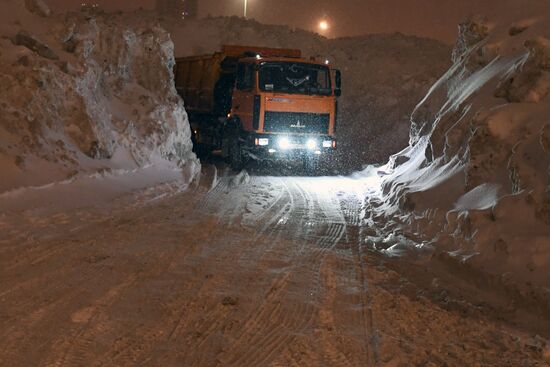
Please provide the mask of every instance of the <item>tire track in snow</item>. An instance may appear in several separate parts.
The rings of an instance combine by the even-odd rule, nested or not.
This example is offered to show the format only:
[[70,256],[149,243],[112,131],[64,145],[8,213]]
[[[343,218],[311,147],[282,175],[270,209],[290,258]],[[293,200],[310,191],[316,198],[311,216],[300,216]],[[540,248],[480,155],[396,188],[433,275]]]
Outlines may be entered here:
[[361,286],[360,296],[362,308],[363,329],[365,334],[366,352],[366,358],[369,366],[379,366],[378,335],[376,331],[375,326],[372,309],[372,303],[370,299],[370,292],[366,272],[365,254],[363,254],[362,247],[361,225],[364,218],[360,217],[364,214],[362,207],[365,199],[357,194],[354,195],[349,194],[345,195],[340,195],[340,205],[347,221],[350,225],[346,231],[346,235],[351,248],[354,264],[354,268],[357,280]]
[[[293,287],[291,282],[287,289],[281,286],[279,291],[274,293],[275,297],[266,297],[267,302],[262,302],[256,313],[248,317],[249,321],[230,349],[235,352],[225,356],[220,365],[237,366],[254,366],[265,365],[286,348],[292,340],[295,333],[300,333],[312,326],[316,314],[313,303],[285,301]],[[293,181],[283,182],[289,199],[266,223],[260,231],[258,238],[262,237],[262,242],[272,242],[271,247],[280,242],[279,246],[286,246],[286,256],[292,258],[301,255],[307,235],[303,228],[304,221],[309,219],[304,213],[310,213],[311,203],[307,201],[307,197]],[[296,282],[298,272],[303,278],[303,270],[309,267],[304,267],[303,261],[298,261],[284,275],[285,279],[291,279]],[[241,346],[255,345],[254,351],[241,351]],[[264,253],[259,261],[268,261],[269,253],[263,246]],[[308,270],[307,274],[316,274]],[[307,285],[311,285],[311,281],[306,281]],[[282,254],[281,250],[277,254]],[[296,246],[299,242],[300,246]]]
[[[348,224],[352,223],[357,225],[361,222],[359,211],[361,207],[360,202],[357,195],[345,195],[348,201],[345,205],[336,193],[334,188],[322,190],[317,189],[309,190],[307,188],[303,191],[308,192],[314,191],[316,197],[316,201],[325,217],[325,223],[328,225],[325,233],[316,243],[320,252],[318,256],[323,257],[339,243],[344,238],[350,240]],[[358,282],[362,285],[361,299],[366,344],[366,358],[370,366],[375,366],[377,362],[376,341],[376,336],[370,334],[374,327],[372,316],[367,298],[368,292],[368,288],[365,277],[363,261],[359,252],[359,242],[352,239],[350,244],[357,249],[352,251],[355,265],[355,270]],[[307,184],[311,185],[311,181]]]
[[74,366],[81,366],[92,360],[94,357],[92,345],[96,342],[99,335],[107,333],[111,329],[112,322],[104,318],[103,309],[108,308],[120,297],[121,292],[130,287],[136,282],[138,276],[130,275],[120,284],[112,288],[104,295],[95,301],[93,305],[82,309],[71,315],[71,319],[76,322],[83,325],[79,328],[58,345],[53,347],[60,352],[53,354],[62,356],[53,361],[46,364],[51,367]]
[[[348,230],[348,220],[341,207],[341,203],[338,197],[333,190],[315,190],[304,188],[303,182],[298,181],[297,184],[306,195],[312,195],[312,191],[316,198],[315,204],[319,206],[321,213],[310,213],[310,218],[317,218],[322,224],[327,226],[324,233],[317,241],[314,248],[312,250],[315,254],[319,267],[311,270],[316,274],[315,284],[317,293],[323,288],[326,294],[328,288],[328,300],[335,299],[330,296],[331,283],[321,279],[322,275],[322,270],[327,268],[326,261],[327,255],[331,254],[337,245],[346,237]],[[339,353],[337,346],[329,343],[334,340],[325,340],[326,344],[325,348],[329,353],[329,365],[333,366],[348,366],[352,365],[349,360],[345,355]],[[352,214],[358,217],[351,208],[347,213]],[[322,322],[325,315],[320,314],[320,321]],[[366,349],[366,354],[368,355],[369,346],[367,344]],[[329,305],[328,310],[323,312],[332,312]]]
[[336,329],[335,316],[333,311],[337,295],[336,290],[337,284],[335,272],[335,265],[334,261],[326,261],[321,270],[321,275],[323,278],[323,284],[325,284],[325,290],[322,302],[322,307],[319,312],[319,320],[322,327],[319,328],[318,335],[323,348],[322,354],[326,357],[323,359],[328,360],[327,365],[337,367],[346,367],[354,365],[343,352],[339,351],[335,335],[330,332]]
[[[289,179],[288,190],[292,199],[289,214],[284,209],[268,223],[281,225],[279,218],[284,214],[288,214],[294,223],[297,223],[296,232],[290,231],[288,240],[295,243],[300,243],[299,251],[302,256],[293,269],[293,276],[300,272],[303,279],[304,273],[308,273],[308,280],[301,279],[305,284],[307,294],[317,300],[321,293],[322,284],[320,270],[323,265],[326,254],[336,245],[343,236],[345,231],[345,224],[342,220],[342,216],[338,209],[334,211],[333,201],[329,204],[318,199],[313,201],[310,193],[296,180]],[[301,311],[296,312],[286,312],[285,315],[298,314],[298,318],[292,318],[294,321],[278,317],[276,329],[271,324],[269,334],[266,336],[259,331],[255,334],[264,336],[262,340],[253,339],[248,341],[250,345],[257,345],[253,356],[245,355],[236,360],[231,361],[238,365],[254,366],[269,362],[269,356],[281,351],[277,348],[287,348],[292,337],[289,332],[300,333],[315,325],[314,320],[317,315],[312,309],[311,300],[309,304],[302,303]],[[315,242],[313,246],[308,246],[307,241],[314,237],[319,229],[322,233],[320,239]],[[287,232],[294,227],[283,224],[278,230]],[[307,230],[303,230],[305,224],[313,221],[314,225],[312,231],[308,225]],[[296,205],[296,198],[301,198],[301,207]],[[264,348],[259,348],[258,345],[268,347],[267,356]],[[321,208],[320,212],[315,210],[315,204]],[[281,329],[281,325],[288,326],[288,330]],[[297,216],[292,217],[292,212],[297,212]],[[310,256],[304,256],[307,250]],[[273,229],[271,234],[278,229]]]
[[[279,186],[272,201],[261,210],[253,213],[256,217],[246,221],[245,226],[256,231],[252,243],[258,244],[240,255],[241,268],[270,268],[261,264],[267,264],[275,258],[279,261],[287,259],[288,265],[285,272],[275,277],[267,297],[244,317],[247,321],[225,352],[220,357],[219,366],[254,366],[267,365],[283,352],[294,342],[296,334],[301,334],[315,327],[320,316],[315,306],[322,295],[325,281],[321,275],[321,269],[325,267],[325,258],[344,238],[347,232],[347,222],[339,201],[333,190],[325,191],[314,188],[315,183],[309,179],[295,178],[281,178],[276,180]],[[218,216],[224,218],[227,214],[227,202],[231,207],[231,217],[245,216],[246,205],[241,204],[262,194],[256,191],[270,182],[265,178],[259,178],[253,185],[248,184],[234,188],[220,207],[225,190],[218,187],[209,193],[206,206],[218,210]],[[337,345],[332,345],[331,365],[346,365],[346,356],[339,354]],[[296,291],[308,293],[308,301],[292,302],[289,297]],[[224,225],[230,227],[236,226],[234,220],[221,220]],[[277,283],[282,279],[287,279],[283,284]],[[229,187],[220,182],[218,186]],[[250,350],[250,345],[255,345],[254,349]],[[205,338],[200,345],[207,342]],[[277,292],[270,291],[275,287]]]
[[200,213],[207,214],[214,209],[219,209],[219,201],[221,194],[226,191],[229,186],[230,178],[226,177],[222,177],[218,179],[218,180],[214,188],[207,192],[198,202],[195,206],[195,210],[196,210]]
[[[293,336],[290,331],[304,330],[314,317],[314,311],[312,306],[304,303],[296,302],[283,302],[288,290],[282,288],[276,294],[276,299],[268,299],[267,303],[263,302],[259,309],[259,313],[250,317],[250,321],[240,338],[245,338],[245,341],[237,341],[233,348],[239,349],[235,346],[241,343],[248,345],[255,345],[255,351],[247,353],[241,353],[226,360],[227,365],[239,366],[244,365],[249,366],[264,365],[277,353],[287,346]],[[304,235],[301,223],[304,219],[303,215],[296,214],[302,208],[306,206],[305,195],[296,195],[296,191],[285,179],[282,183],[288,196],[288,201],[265,223],[256,239],[262,238],[262,243],[269,242],[268,250],[278,245],[284,247],[280,250],[286,250],[286,254],[282,251],[277,252],[277,256],[284,256],[290,259],[301,253],[301,247],[293,246],[296,242],[303,243]],[[296,264],[283,276],[287,279],[296,277]],[[264,252],[259,261],[269,261],[270,251],[266,251],[262,246]],[[264,319],[265,309],[269,310],[268,319]],[[291,251],[288,251],[289,239],[291,243]],[[289,238],[282,235],[291,233]]]
[[[248,319],[244,326],[238,334],[235,340],[231,345],[231,349],[233,353],[221,359],[219,366],[245,366],[262,365],[260,364],[251,364],[254,360],[262,357],[260,353],[265,353],[266,348],[272,348],[278,334],[284,334],[281,326],[285,323],[285,319],[289,314],[286,312],[282,312],[282,303],[278,301],[284,293],[292,273],[288,272],[277,277],[270,287],[261,304],[256,310]],[[251,350],[250,345],[254,345],[254,350]]]
[[[295,251],[288,251],[286,244],[288,240],[286,235],[289,233],[295,233],[292,238],[296,238],[297,234],[300,230],[300,226],[289,222],[295,215],[295,211],[300,205],[299,200],[289,186],[285,180],[280,180],[281,188],[281,194],[277,195],[276,202],[268,206],[267,210],[263,211],[261,215],[262,220],[259,220],[256,224],[256,229],[251,228],[255,233],[253,239],[253,243],[262,245],[258,246],[243,254],[239,261],[240,263],[252,261],[260,263],[269,256],[275,256],[280,260],[288,261],[290,263],[294,256]],[[283,247],[278,253],[277,248],[281,246]]]
[[[245,225],[251,228],[256,227],[257,223],[262,223],[260,222],[265,221],[265,217],[269,214],[276,205],[278,205],[288,191],[285,185],[283,180],[274,178],[263,178],[258,181],[258,186],[262,185],[266,186],[265,190],[270,189],[270,195],[274,190],[276,194],[269,203],[258,212],[253,210],[248,216],[247,220],[244,221]],[[264,196],[268,193],[263,192]],[[277,182],[271,182],[269,181],[276,181]],[[281,188],[277,188],[278,185]]]

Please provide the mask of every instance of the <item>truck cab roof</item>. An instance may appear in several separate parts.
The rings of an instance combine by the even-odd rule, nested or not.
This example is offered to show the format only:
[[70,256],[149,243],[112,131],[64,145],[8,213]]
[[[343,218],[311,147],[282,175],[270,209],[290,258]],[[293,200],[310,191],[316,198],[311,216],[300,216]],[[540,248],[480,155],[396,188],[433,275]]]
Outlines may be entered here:
[[318,60],[314,59],[299,58],[277,57],[262,57],[250,57],[242,58],[238,61],[249,63],[261,64],[265,62],[279,62],[300,63],[323,66],[327,66],[326,62],[322,62]]

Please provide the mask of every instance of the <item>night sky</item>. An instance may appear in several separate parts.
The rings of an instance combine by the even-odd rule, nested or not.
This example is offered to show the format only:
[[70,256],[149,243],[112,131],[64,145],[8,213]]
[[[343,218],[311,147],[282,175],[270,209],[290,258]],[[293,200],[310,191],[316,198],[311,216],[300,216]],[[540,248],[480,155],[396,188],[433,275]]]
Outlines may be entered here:
[[[385,33],[398,32],[436,38],[451,44],[455,39],[457,32],[457,24],[470,14],[480,14],[493,18],[499,18],[507,14],[517,16],[523,13],[528,13],[530,8],[546,3],[550,8],[550,0],[249,0],[249,16],[264,23],[281,24],[308,29],[315,30],[320,19],[326,17],[332,25],[329,36],[347,36],[371,33]],[[212,15],[242,15],[243,0],[199,0],[201,16]],[[107,9],[131,9],[141,7],[150,8],[154,7],[154,0],[91,0]],[[49,0],[48,2],[56,11],[66,7],[78,8],[81,1],[68,0]]]

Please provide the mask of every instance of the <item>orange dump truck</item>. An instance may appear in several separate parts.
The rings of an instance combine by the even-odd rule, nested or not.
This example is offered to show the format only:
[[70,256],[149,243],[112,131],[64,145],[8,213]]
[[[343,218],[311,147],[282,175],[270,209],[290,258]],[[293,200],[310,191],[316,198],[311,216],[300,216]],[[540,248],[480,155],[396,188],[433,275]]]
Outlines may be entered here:
[[180,58],[176,60],[175,77],[176,88],[183,99],[190,119],[195,147],[198,152],[221,150],[234,169],[240,169],[248,159],[278,159],[300,158],[307,164],[333,152],[337,145],[334,135],[336,127],[337,99],[341,94],[341,72],[330,68],[328,62],[302,58],[301,50],[263,48],[240,46],[224,46],[221,52],[211,55]]

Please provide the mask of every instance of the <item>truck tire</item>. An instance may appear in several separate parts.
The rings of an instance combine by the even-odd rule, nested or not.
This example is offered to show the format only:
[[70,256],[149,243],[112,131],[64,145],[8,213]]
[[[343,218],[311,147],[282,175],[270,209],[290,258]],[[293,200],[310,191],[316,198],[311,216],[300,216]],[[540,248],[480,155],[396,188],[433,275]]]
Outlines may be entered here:
[[225,122],[222,132],[222,155],[226,158],[227,162],[234,171],[239,171],[243,169],[245,164],[241,141],[241,127],[239,118],[235,116]]
[[244,167],[244,162],[242,148],[238,137],[235,137],[230,144],[229,155],[229,161],[231,168],[235,171],[241,171]]

